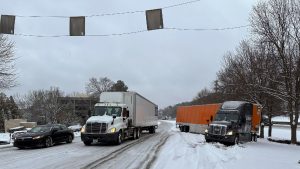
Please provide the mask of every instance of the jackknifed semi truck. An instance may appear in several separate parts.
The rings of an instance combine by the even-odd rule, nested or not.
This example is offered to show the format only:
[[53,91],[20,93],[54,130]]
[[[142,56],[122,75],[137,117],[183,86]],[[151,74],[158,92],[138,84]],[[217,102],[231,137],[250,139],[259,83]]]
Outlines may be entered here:
[[206,142],[216,141],[221,142],[227,144],[238,144],[239,142],[256,141],[259,129],[261,118],[261,105],[242,101],[228,101],[223,103],[219,110],[217,112],[213,120],[205,131],[205,136]]
[[85,145],[90,145],[94,142],[111,142],[117,144],[121,144],[123,140],[130,138],[133,139],[139,139],[142,130],[146,130],[150,133],[155,133],[155,131],[158,126],[158,106],[144,97],[139,94],[135,92],[103,92],[100,96],[100,103],[95,104],[94,110],[91,117],[90,116],[81,130],[81,139]]

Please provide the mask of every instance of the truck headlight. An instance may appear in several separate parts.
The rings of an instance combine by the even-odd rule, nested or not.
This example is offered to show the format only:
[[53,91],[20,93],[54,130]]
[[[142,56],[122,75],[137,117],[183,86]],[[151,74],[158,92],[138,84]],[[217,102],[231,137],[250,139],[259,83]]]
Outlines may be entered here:
[[85,133],[85,124],[81,129],[80,131],[81,133]]
[[116,132],[116,128],[111,128],[110,131],[110,133],[112,133]]
[[233,133],[234,132],[231,131],[227,132],[226,136],[227,135],[233,135]]
[[208,129],[205,129],[205,133],[208,133]]

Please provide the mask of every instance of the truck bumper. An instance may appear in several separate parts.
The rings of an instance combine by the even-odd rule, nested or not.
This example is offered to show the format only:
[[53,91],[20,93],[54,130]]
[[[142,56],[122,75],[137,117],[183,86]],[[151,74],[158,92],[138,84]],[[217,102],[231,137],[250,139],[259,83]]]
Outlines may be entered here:
[[86,133],[81,133],[81,139],[84,143],[85,141],[96,142],[111,142],[117,140],[118,136],[118,133],[110,133],[102,134]]
[[205,136],[205,138],[207,142],[212,141],[224,143],[234,143],[235,136],[233,135],[224,135],[226,136],[218,135],[214,135],[206,133]]

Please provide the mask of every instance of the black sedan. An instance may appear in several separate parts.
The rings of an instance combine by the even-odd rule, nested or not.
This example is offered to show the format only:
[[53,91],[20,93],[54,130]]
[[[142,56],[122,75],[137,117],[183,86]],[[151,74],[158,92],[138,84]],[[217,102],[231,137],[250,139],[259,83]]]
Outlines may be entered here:
[[49,147],[53,145],[54,143],[58,143],[63,142],[70,143],[73,141],[74,137],[73,131],[69,129],[65,126],[60,124],[51,124],[47,125],[43,125],[37,126],[33,128],[26,133],[18,135],[15,139],[14,142],[14,146],[20,148],[20,149],[28,147]]

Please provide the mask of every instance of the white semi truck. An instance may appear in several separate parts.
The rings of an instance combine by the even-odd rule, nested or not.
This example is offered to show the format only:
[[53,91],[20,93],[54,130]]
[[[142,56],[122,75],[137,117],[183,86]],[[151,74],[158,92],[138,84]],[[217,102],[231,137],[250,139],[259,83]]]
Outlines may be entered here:
[[123,140],[130,138],[134,139],[138,139],[142,130],[147,130],[151,133],[155,133],[155,129],[157,128],[158,124],[158,109],[157,105],[135,92],[103,92],[100,96],[100,103],[95,104],[94,112],[93,112],[91,117],[87,120],[81,131],[81,139],[85,145],[90,145],[94,142],[111,142],[117,144],[121,144]]

